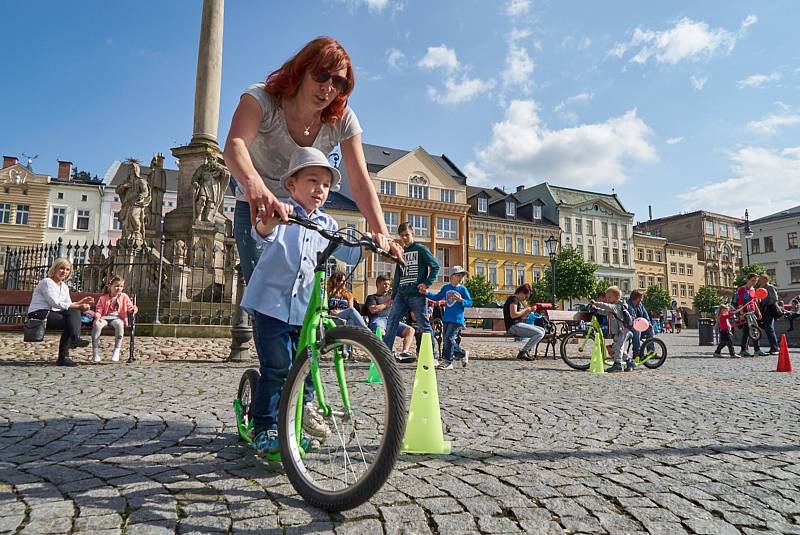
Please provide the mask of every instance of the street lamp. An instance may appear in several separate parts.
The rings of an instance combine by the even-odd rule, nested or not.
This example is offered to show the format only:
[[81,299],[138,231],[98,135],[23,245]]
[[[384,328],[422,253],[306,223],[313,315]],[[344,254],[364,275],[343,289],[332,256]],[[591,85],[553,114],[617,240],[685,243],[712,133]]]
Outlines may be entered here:
[[747,265],[750,266],[750,251],[749,244],[752,237],[753,233],[750,226],[748,210],[746,208],[745,213],[744,234],[745,238],[746,250]]
[[545,241],[545,245],[550,258],[551,264],[552,293],[551,302],[554,310],[556,307],[556,259],[558,240],[551,234],[549,238]]

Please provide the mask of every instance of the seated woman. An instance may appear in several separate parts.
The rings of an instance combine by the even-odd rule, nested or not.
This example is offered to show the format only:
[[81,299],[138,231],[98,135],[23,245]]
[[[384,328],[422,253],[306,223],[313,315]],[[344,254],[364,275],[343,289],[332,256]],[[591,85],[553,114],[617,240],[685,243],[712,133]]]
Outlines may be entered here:
[[345,321],[347,325],[358,326],[366,328],[366,324],[362,316],[354,307],[354,299],[353,295],[345,286],[346,278],[344,273],[340,271],[336,271],[329,279],[328,296],[328,301],[329,313]]
[[81,313],[89,310],[94,301],[92,297],[86,297],[77,302],[71,300],[69,289],[66,283],[72,272],[72,265],[67,258],[57,258],[48,270],[48,276],[39,282],[34,290],[28,312],[28,318],[44,319],[46,316],[48,328],[64,329],[60,338],[58,358],[56,364],[60,366],[73,366],[78,365],[68,357],[70,349],[89,346],[90,341],[80,338],[81,318]]
[[534,360],[534,357],[530,355],[530,350],[534,348],[543,338],[546,332],[544,328],[537,326],[525,323],[528,314],[534,311],[534,307],[530,306],[524,306],[522,303],[530,298],[532,291],[530,284],[526,283],[518,287],[515,291],[514,295],[508,297],[503,307],[503,312],[506,331],[510,334],[523,338],[530,338],[517,355],[517,359],[524,360]]

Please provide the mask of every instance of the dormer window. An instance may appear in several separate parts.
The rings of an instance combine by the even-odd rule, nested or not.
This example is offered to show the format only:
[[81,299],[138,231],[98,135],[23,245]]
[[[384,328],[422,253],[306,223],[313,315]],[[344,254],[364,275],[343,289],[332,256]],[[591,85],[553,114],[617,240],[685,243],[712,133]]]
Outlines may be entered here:
[[541,220],[542,218],[542,207],[540,206],[534,205],[533,208],[533,219],[537,220]]
[[488,207],[487,198],[485,197],[478,197],[477,202],[477,208],[479,213],[486,213],[487,211],[487,205]]
[[509,217],[515,217],[516,213],[516,204],[512,201],[506,201],[506,216]]

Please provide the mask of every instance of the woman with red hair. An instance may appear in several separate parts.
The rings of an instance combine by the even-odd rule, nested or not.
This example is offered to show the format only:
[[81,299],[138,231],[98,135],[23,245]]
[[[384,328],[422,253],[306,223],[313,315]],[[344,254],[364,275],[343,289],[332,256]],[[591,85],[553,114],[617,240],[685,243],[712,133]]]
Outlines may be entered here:
[[361,142],[361,129],[358,119],[346,102],[354,87],[355,77],[350,58],[340,43],[330,37],[319,37],[306,44],[297,54],[268,76],[265,82],[251,85],[246,89],[234,114],[224,150],[225,162],[235,178],[237,201],[234,216],[234,231],[245,281],[249,280],[258,257],[255,243],[249,232],[257,217],[267,217],[274,214],[285,220],[285,209],[278,199],[290,196],[282,187],[280,179],[288,169],[290,156],[299,147],[314,147],[328,155],[338,143],[354,200],[373,231],[373,237],[382,248],[390,250],[400,259],[402,250],[390,240],[376,193],[369,177]]

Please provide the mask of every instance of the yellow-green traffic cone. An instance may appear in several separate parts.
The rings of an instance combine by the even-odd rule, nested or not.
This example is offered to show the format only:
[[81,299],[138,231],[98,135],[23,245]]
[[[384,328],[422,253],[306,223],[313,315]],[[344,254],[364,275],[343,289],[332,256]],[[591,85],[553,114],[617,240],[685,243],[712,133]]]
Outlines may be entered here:
[[590,362],[589,371],[592,373],[601,374],[605,373],[605,363],[603,347],[604,343],[604,340],[600,333],[596,333]]
[[414,382],[411,403],[406,430],[401,446],[401,451],[405,453],[420,454],[450,454],[452,444],[448,441],[444,441],[441,418],[437,384],[433,358],[433,348],[430,333],[423,333],[419,357]]
[[[382,384],[382,379],[379,371],[373,360],[371,360],[367,379],[364,381],[368,384]],[[375,331],[375,335],[379,340],[383,340],[383,334],[382,330],[380,326],[378,326]]]

